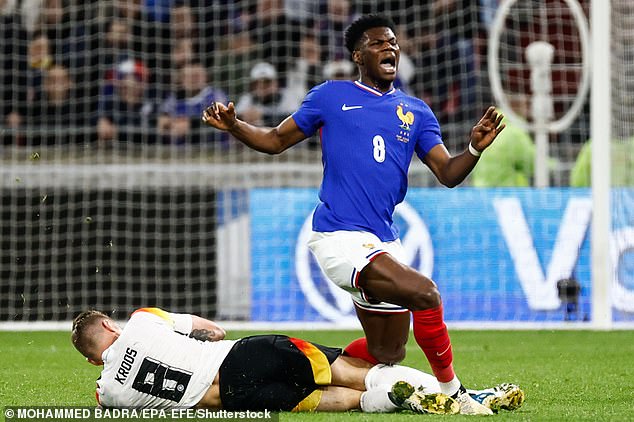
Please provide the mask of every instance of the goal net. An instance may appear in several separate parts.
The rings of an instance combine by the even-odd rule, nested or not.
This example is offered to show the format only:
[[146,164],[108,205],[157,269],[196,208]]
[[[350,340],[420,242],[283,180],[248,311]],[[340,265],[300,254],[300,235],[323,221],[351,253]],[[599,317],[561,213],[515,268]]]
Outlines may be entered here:
[[501,2],[492,25],[488,54],[489,74],[492,84],[491,88],[497,103],[508,115],[511,123],[531,132],[535,139],[536,147],[535,166],[535,186],[543,186],[568,184],[568,175],[580,149],[589,137],[589,104],[586,100],[590,82],[590,40],[587,21],[589,2],[573,0],[509,1]]
[[614,321],[632,321],[634,313],[634,236],[634,197],[632,189],[634,185],[634,103],[628,94],[634,86],[634,30],[632,26],[634,19],[634,7],[630,2],[623,0],[612,0],[610,41],[611,87],[610,126],[611,138],[605,144],[610,151],[610,168],[605,170],[610,176],[610,182],[612,189],[610,226],[612,231],[610,236],[611,248],[610,261],[613,273],[613,281],[610,286],[610,300],[614,308]]
[[[2,11],[0,65],[0,187],[2,195],[0,229],[0,322],[68,321],[80,311],[95,307],[124,320],[136,307],[155,306],[227,321],[355,324],[350,297],[326,282],[304,243],[322,176],[320,141],[315,135],[278,156],[268,156],[250,150],[231,137],[202,125],[200,111],[212,101],[234,101],[240,117],[255,124],[274,125],[297,109],[309,88],[327,79],[357,79],[356,70],[343,46],[342,30],[360,14],[385,13],[396,22],[401,54],[397,87],[428,102],[440,121],[446,145],[453,154],[464,150],[471,128],[493,99],[488,76],[487,45],[498,1],[341,0],[316,2],[303,0],[185,1],[8,1]],[[439,183],[421,162],[411,162],[409,195],[397,214],[410,264],[437,281],[445,299],[448,321],[558,322],[567,317],[583,320],[588,308],[589,255],[587,189],[579,195],[567,189],[578,152],[589,137],[588,108],[585,103],[581,114],[568,129],[551,138],[553,189],[542,192],[510,188],[476,189],[469,178],[459,190],[436,189]],[[512,60],[519,60],[537,27],[527,23],[542,15],[512,14],[502,48],[507,88],[528,93],[530,78],[525,69],[510,66]],[[551,43],[567,52],[556,65],[577,65],[580,60],[575,24],[562,1],[526,2],[545,6]],[[555,284],[574,275],[583,285],[577,314],[566,314]],[[578,73],[554,69],[553,88],[560,95],[555,112],[573,100]],[[627,127],[627,95],[623,95],[622,122]],[[618,34],[629,34],[625,12]],[[631,59],[624,50],[622,64],[631,67]]]

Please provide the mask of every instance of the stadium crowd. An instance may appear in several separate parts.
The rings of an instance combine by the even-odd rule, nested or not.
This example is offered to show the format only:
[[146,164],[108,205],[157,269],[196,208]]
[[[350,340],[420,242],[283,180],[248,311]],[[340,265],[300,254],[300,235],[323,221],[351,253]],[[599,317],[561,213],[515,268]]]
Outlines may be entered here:
[[476,95],[485,31],[483,21],[489,0],[432,0],[423,3],[406,0],[375,2],[344,0],[305,1],[301,0],[200,1],[196,0],[117,0],[87,3],[76,0],[0,0],[1,25],[0,48],[0,113],[3,130],[3,143],[17,145],[62,144],[82,142],[176,143],[227,142],[218,134],[200,131],[200,113],[211,100],[235,99],[244,118],[256,122],[276,122],[296,108],[308,89],[328,78],[355,78],[354,69],[340,39],[344,28],[356,17],[363,13],[388,11],[400,28],[400,42],[404,51],[398,82],[400,88],[427,100],[437,112],[441,123],[470,122],[490,100]]
[[[106,147],[115,145],[194,145],[219,151],[236,146],[223,134],[202,129],[200,113],[212,101],[235,100],[241,117],[252,123],[273,125],[298,107],[307,91],[326,79],[357,78],[341,38],[345,27],[363,13],[387,13],[397,24],[401,59],[396,86],[409,94],[424,99],[436,113],[450,150],[461,147],[453,144],[492,101],[487,74],[487,38],[499,0],[393,0],[381,2],[362,0],[209,0],[115,0],[92,2],[73,0],[0,0],[0,126],[3,145],[26,146],[88,144]],[[578,145],[588,140],[582,127]],[[317,142],[307,142],[308,148],[315,148]]]

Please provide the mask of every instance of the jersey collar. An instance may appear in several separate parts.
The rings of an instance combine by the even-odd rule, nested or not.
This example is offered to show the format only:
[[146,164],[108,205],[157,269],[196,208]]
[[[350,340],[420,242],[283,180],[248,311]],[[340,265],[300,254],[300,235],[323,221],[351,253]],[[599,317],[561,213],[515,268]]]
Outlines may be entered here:
[[380,96],[388,95],[394,93],[396,90],[393,86],[392,89],[385,93],[383,93],[375,89],[364,84],[357,80],[355,80],[354,83],[356,86],[375,95]]

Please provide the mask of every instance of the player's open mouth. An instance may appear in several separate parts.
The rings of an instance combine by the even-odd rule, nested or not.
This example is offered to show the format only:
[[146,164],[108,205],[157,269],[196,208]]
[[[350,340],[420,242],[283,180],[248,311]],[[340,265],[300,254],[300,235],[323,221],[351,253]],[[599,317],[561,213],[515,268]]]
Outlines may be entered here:
[[396,71],[396,59],[394,56],[390,56],[385,58],[380,61],[379,66],[382,69],[387,73],[395,73]]

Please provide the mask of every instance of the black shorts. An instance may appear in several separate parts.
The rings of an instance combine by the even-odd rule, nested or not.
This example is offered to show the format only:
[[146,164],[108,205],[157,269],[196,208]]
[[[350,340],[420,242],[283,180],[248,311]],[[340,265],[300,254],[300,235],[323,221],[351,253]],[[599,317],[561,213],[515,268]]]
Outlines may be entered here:
[[332,348],[281,335],[263,335],[243,338],[234,345],[219,369],[219,385],[221,402],[225,410],[253,410],[290,411],[320,385],[327,385],[330,381],[330,365],[343,352],[338,348]]

